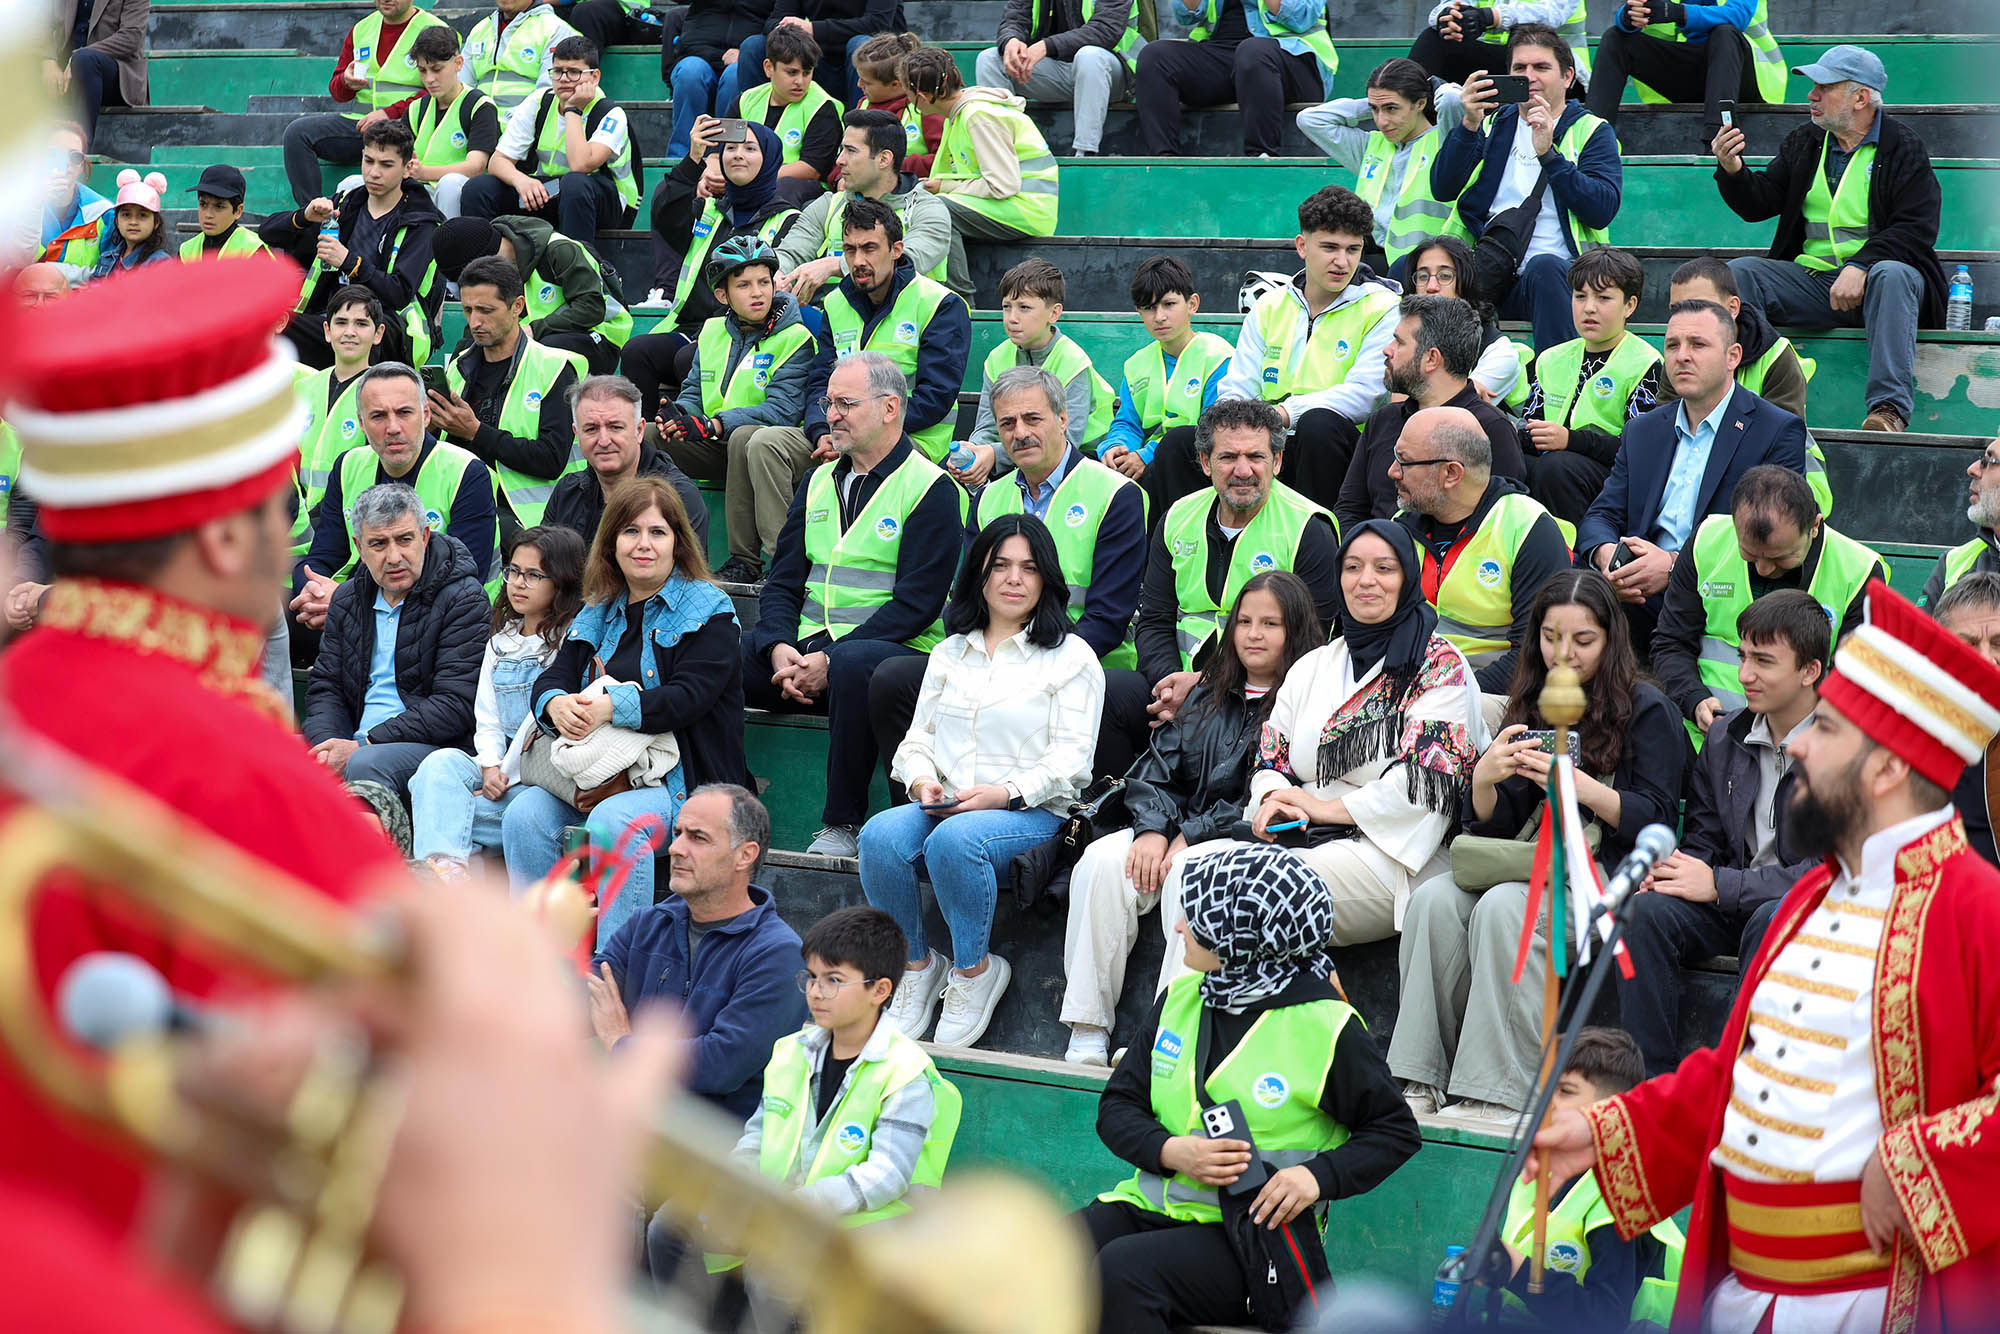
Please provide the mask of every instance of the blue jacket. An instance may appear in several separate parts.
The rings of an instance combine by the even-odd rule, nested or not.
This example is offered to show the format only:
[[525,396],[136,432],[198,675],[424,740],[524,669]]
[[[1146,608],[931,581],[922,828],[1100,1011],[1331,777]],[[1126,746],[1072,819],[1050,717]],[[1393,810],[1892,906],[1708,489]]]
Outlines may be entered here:
[[[1677,399],[1626,423],[1611,474],[1577,530],[1576,551],[1586,562],[1596,547],[1629,535],[1650,539],[1660,513],[1665,486],[1677,445],[1676,415],[1681,405]],[[1775,464],[1805,473],[1807,432],[1801,419],[1737,385],[1719,426],[1696,499],[1695,526],[1707,515],[1727,512],[1734,490],[1746,470],[1761,464]]]
[[629,918],[592,958],[592,969],[609,962],[629,1014],[662,1001],[678,1006],[687,1030],[687,1086],[741,1121],[747,1121],[761,1097],[763,1071],[776,1041],[806,1023],[808,1008],[794,978],[802,966],[800,936],[778,915],[771,892],[753,884],[749,891],[754,908],[704,936],[691,969],[689,959],[689,912],[685,901],[675,894]]
[[[1705,42],[1710,31],[1719,26],[1730,26],[1742,31],[1748,28],[1757,8],[1757,0],[1721,0],[1712,4],[1690,3],[1684,5],[1685,18],[1680,27],[1688,41],[1697,44]],[[1627,31],[1638,31],[1629,23],[1627,9],[1621,4],[1616,10],[1615,25]]]
[[[1518,106],[1505,106],[1488,119],[1483,135],[1465,129],[1462,119],[1451,126],[1431,165],[1432,196],[1441,201],[1456,200],[1460,216],[1476,237],[1485,231],[1491,208],[1507,170],[1520,114]],[[1561,207],[1562,232],[1571,255],[1580,251],[1568,221],[1572,214],[1587,227],[1608,228],[1617,214],[1622,197],[1622,164],[1615,131],[1606,123],[1590,136],[1579,159],[1573,163],[1553,150],[1541,162],[1548,184],[1544,202],[1554,201]],[[1558,120],[1554,138],[1558,143],[1575,120],[1586,113],[1582,102],[1570,100]],[[1467,189],[1477,168],[1479,178]]]
[[[971,328],[968,305],[955,295],[941,302],[920,335],[916,372],[910,378],[904,425],[906,432],[918,432],[955,417],[971,349]],[[836,359],[831,331],[822,320],[815,356],[807,373],[804,432],[816,445],[828,429],[824,410],[820,404]],[[845,275],[838,288],[863,320],[862,346],[917,274],[912,261],[906,256],[897,261],[889,290],[878,307]]]

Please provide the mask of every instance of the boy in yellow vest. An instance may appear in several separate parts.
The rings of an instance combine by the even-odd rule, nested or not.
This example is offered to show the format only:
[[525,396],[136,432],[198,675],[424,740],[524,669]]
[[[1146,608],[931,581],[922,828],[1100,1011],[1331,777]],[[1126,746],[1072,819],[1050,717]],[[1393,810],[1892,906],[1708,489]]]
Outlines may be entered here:
[[501,111],[491,97],[464,81],[465,58],[457,32],[442,25],[419,34],[411,48],[422,82],[422,94],[389,107],[386,115],[407,120],[417,141],[410,177],[431,187],[440,210],[448,220],[459,216],[462,191],[471,180],[484,175],[501,136]]
[[[1153,342],[1125,361],[1117,408],[1099,455],[1104,463],[1134,479],[1145,479],[1155,453],[1172,435],[1175,447],[1191,451],[1195,426],[1201,412],[1214,402],[1230,364],[1233,346],[1217,334],[1195,331],[1191,323],[1201,308],[1193,272],[1177,256],[1155,255],[1142,262],[1131,280],[1131,299]],[[1163,496],[1148,483],[1154,511],[1161,515],[1177,496]]]
[[1617,457],[1624,422],[1656,407],[1662,399],[1660,352],[1626,327],[1641,299],[1645,273],[1637,257],[1625,250],[1601,248],[1585,252],[1569,265],[1573,323],[1580,337],[1542,351],[1533,366],[1534,385],[1524,410],[1523,443],[1531,494],[1559,519],[1577,524],[1601,491]]
[[254,253],[268,249],[255,232],[240,226],[247,187],[242,171],[228,164],[214,164],[204,169],[196,185],[187,191],[197,195],[197,216],[200,234],[185,241],[179,248],[179,259],[188,262],[228,255]]
[[992,393],[996,378],[1019,365],[1045,369],[1064,384],[1068,419],[1067,441],[1071,449],[1093,453],[1109,427],[1118,397],[1094,367],[1087,353],[1058,328],[1066,297],[1066,281],[1058,267],[1041,258],[1029,258],[1003,274],[1000,287],[1001,312],[1007,341],[995,347],[986,359],[977,413],[971,434],[946,457],[946,469],[970,491],[988,480],[1001,460]]
[[[1632,1322],[1649,1321],[1664,1327],[1672,1310],[1684,1238],[1670,1218],[1632,1242],[1621,1240],[1593,1174],[1586,1173],[1553,1192],[1545,1235],[1543,1292],[1529,1294],[1530,1267],[1522,1247],[1532,1244],[1533,1183],[1516,1183],[1500,1236],[1513,1268],[1502,1299],[1510,1315],[1555,1330],[1622,1329]],[[1621,1029],[1593,1027],[1584,1029],[1560,1077],[1554,1103],[1556,1114],[1605,1101],[1636,1086],[1645,1075],[1638,1044]]]
[[783,23],[766,37],[763,73],[767,82],[743,92],[738,110],[743,119],[760,122],[779,136],[784,160],[778,171],[778,198],[801,207],[823,193],[824,181],[835,164],[841,142],[841,104],[813,79],[823,53],[808,29]]

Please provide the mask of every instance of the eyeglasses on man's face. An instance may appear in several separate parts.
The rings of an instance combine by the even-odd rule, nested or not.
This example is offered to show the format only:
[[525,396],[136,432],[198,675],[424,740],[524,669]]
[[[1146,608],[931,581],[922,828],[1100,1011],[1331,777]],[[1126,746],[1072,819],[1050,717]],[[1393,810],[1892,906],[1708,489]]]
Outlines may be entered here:
[[849,398],[839,398],[822,395],[817,401],[822,412],[830,419],[837,415],[844,418],[849,415],[864,402],[888,397],[884,394],[869,394],[857,399]]

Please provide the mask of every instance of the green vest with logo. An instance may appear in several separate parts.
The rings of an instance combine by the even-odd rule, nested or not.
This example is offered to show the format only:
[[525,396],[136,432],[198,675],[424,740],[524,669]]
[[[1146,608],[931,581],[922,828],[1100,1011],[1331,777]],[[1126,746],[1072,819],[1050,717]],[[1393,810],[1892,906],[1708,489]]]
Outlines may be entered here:
[[[715,199],[706,201],[692,228],[668,312],[649,332],[658,333],[674,331],[680,313],[697,282],[702,280],[707,256],[722,221],[721,209]],[[786,210],[771,215],[758,224],[755,233],[759,240],[775,248],[777,237],[797,214],[797,210]]]
[[1300,543],[1314,515],[1325,518],[1338,536],[1338,525],[1329,511],[1275,479],[1264,506],[1235,540],[1220,599],[1210,597],[1206,572],[1208,555],[1207,522],[1217,497],[1207,488],[1176,500],[1163,521],[1163,541],[1174,567],[1177,610],[1176,631],[1182,670],[1193,670],[1195,657],[1203,645],[1216,635],[1243,585],[1254,575],[1275,569],[1294,570]]
[[1514,354],[1518,370],[1517,377],[1512,387],[1501,401],[1501,405],[1511,415],[1518,417],[1530,396],[1536,358],[1534,348],[1529,343],[1508,339],[1503,335],[1501,341],[1505,342]]
[[1358,359],[1367,334],[1378,321],[1397,309],[1400,299],[1397,293],[1376,286],[1358,299],[1322,314],[1303,338],[1301,334],[1310,321],[1304,306],[1290,287],[1261,297],[1251,316],[1263,337],[1266,352],[1258,381],[1264,401],[1278,403],[1296,393],[1318,391],[1344,382]]
[[1207,332],[1195,332],[1176,361],[1169,381],[1164,351],[1158,341],[1151,341],[1124,362],[1123,375],[1146,439],[1155,442],[1166,430],[1199,423],[1207,382],[1218,368],[1227,364],[1233,355],[1233,345],[1218,335]]
[[930,176],[935,180],[972,180],[983,175],[969,127],[976,117],[1001,120],[1011,136],[1022,182],[1018,193],[1000,200],[961,194],[953,196],[962,206],[991,220],[1017,229],[1031,237],[1049,237],[1056,232],[1059,188],[1057,162],[1041,132],[1027,114],[1007,102],[966,100],[946,119]]
[[[835,99],[815,81],[808,81],[805,97],[784,107],[774,131],[780,142],[783,163],[789,164],[801,161],[804,134],[813,118],[824,107],[832,103],[837,116],[840,109]],[[773,86],[767,82],[741,94],[739,115],[742,120],[766,123]]]
[[[1698,657],[1698,672],[1704,685],[1726,711],[1742,707],[1746,702],[1740,691],[1738,670],[1741,660],[1737,619],[1753,600],[1749,566],[1742,556],[1732,515],[1716,513],[1701,521],[1691,543],[1695,576],[1706,619]],[[1854,601],[1860,597],[1881,560],[1872,549],[1822,523],[1821,549],[1807,592],[1829,616],[1829,647]]]
[[[1434,127],[1407,145],[1409,151],[1400,191],[1394,201],[1382,244],[1391,265],[1433,235],[1449,235],[1471,241],[1451,202],[1435,199],[1430,188],[1431,164],[1445,135],[1445,127]],[[1355,192],[1373,211],[1378,208],[1399,148],[1378,130],[1369,135],[1354,187]]]
[[575,32],[549,7],[536,4],[500,28],[498,13],[489,13],[474,26],[464,41],[465,79],[492,98],[503,117],[517,108],[541,83],[547,55],[554,45]]
[[[914,451],[885,479],[850,526],[842,532],[840,501],[832,476],[838,461],[821,464],[808,478],[803,539],[809,566],[796,636],[802,640],[823,632],[838,640],[866,621],[893,596],[899,552],[908,518],[943,472]],[[946,636],[941,619],[908,643],[909,647],[926,652]],[[962,523],[968,506],[964,491],[955,486]]]
[[12,427],[0,420],[0,531],[5,531],[7,506],[19,474],[22,450],[18,437]]
[[1948,550],[1941,558],[1944,574],[1940,595],[1954,585],[1966,575],[1974,570],[1981,556],[1988,548],[1984,537],[1975,538]]
[[[1833,511],[1833,495],[1823,449],[1815,437],[1808,431],[1806,476],[1817,500],[1823,517],[1830,517]],[[1739,366],[1735,379],[1739,385],[1760,396],[1771,369],[1786,351],[1794,348],[1788,337],[1780,335],[1756,361]],[[1801,354],[1798,358],[1802,372],[1809,383],[1816,371],[1816,361]]]
[[[1130,68],[1136,60],[1132,51],[1144,40],[1141,32],[1138,0],[1131,0],[1126,27],[1118,42],[1112,48]],[[1031,0],[1031,19],[1028,30],[1031,34],[1041,30],[1046,0]],[[1079,26],[1087,26],[1092,20],[1095,9],[1095,0],[1082,0]]]
[[[1323,68],[1323,79],[1329,82],[1338,69],[1339,59],[1327,26],[1327,17],[1324,13],[1312,27],[1303,31],[1294,31],[1283,26],[1267,8],[1263,14],[1263,23],[1273,39],[1293,38],[1301,41],[1314,55]],[[1198,42],[1205,41],[1211,37],[1220,18],[1223,0],[1207,0],[1200,19],[1187,30],[1187,39]]]
[[1828,190],[1825,169],[1827,152],[1833,136],[1827,135],[1804,202],[1805,239],[1796,263],[1813,270],[1826,271],[1840,268],[1867,242],[1872,232],[1868,200],[1876,149],[1875,144],[1864,144],[1852,155],[1836,193]]
[[[1438,618],[1437,633],[1456,646],[1476,669],[1497,660],[1512,647],[1513,603],[1512,574],[1518,551],[1538,521],[1549,516],[1545,508],[1525,493],[1512,492],[1498,498],[1439,584],[1435,605]],[[1420,560],[1428,564],[1431,552],[1420,548]]]
[[[1331,998],[1264,1010],[1234,1049],[1218,1059],[1202,1088],[1210,1105],[1237,1100],[1262,1158],[1275,1170],[1297,1165],[1346,1142],[1349,1133],[1323,1111],[1319,1102],[1341,1033],[1356,1014],[1346,1003]],[[1199,1031],[1204,1016],[1199,974],[1184,974],[1167,987],[1152,1049],[1150,1088],[1153,1114],[1172,1135],[1201,1135],[1202,1102],[1195,1086]],[[1221,1219],[1217,1190],[1182,1174],[1167,1177],[1141,1169],[1113,1190],[1097,1197],[1104,1202],[1121,1202],[1183,1222],[1216,1223]]]
[[[865,342],[861,341],[865,322],[839,286],[828,292],[822,303],[829,337],[837,359],[859,350],[879,351],[892,359],[913,387],[922,336],[941,305],[958,297],[941,284],[917,274],[898,294],[892,308],[878,322]],[[951,447],[954,422],[950,417],[910,435],[923,454],[933,462],[941,460]]]
[[[1751,50],[1754,74],[1761,101],[1771,104],[1784,103],[1786,90],[1787,64],[1778,42],[1768,23],[1767,0],[1758,0],[1749,25],[1742,30]],[[1678,25],[1671,23],[1646,25],[1641,31],[1662,41],[1683,43],[1688,40],[1686,32]],[[1650,103],[1663,103],[1670,100],[1634,78],[1640,100]]]
[[[538,129],[533,148],[534,160],[529,172],[539,178],[552,180],[573,172],[567,156],[565,116],[557,104],[557,94],[552,91],[542,92],[536,122]],[[628,126],[624,141],[607,162],[589,174],[610,176],[621,204],[627,210],[636,209],[639,199],[639,189],[634,170],[634,149]],[[627,115],[621,107],[609,103],[601,90],[583,114],[586,141],[609,119],[615,125]]]
[[345,453],[358,447],[367,450],[367,441],[360,428],[357,392],[361,376],[354,376],[330,406],[328,400],[333,374],[332,368],[315,371],[299,367],[294,387],[307,418],[299,440],[301,460],[297,483],[301,503],[293,534],[294,559],[302,557],[310,550],[312,535],[310,513],[319,505],[333,471]]
[[[523,286],[526,323],[534,326],[565,304],[567,295],[564,289],[544,276],[539,265],[527,276]],[[603,291],[605,315],[593,331],[615,346],[622,347],[631,337],[633,321],[630,311],[613,296],[607,285]],[[598,257],[586,246],[556,232],[551,238],[549,249],[562,244],[573,246],[593,272],[598,274],[602,285],[602,267]]]
[[717,315],[704,322],[697,346],[703,414],[712,418],[727,410],[754,407],[764,402],[770,375],[797,356],[811,357],[812,335],[802,323],[794,323],[747,348],[724,383],[723,376],[731,348],[730,316]]
[[[533,440],[540,432],[540,409],[566,365],[580,377],[588,376],[587,362],[580,355],[539,344],[522,328],[519,358],[504,398],[497,429],[506,434]],[[531,476],[499,462],[491,466],[497,498],[503,496],[523,528],[539,525],[553,488],[562,477],[585,466],[574,443],[561,473],[553,478]],[[446,380],[452,394],[462,397],[467,378],[461,364],[484,354],[476,347],[446,363]]]
[[[215,257],[231,257],[248,255],[264,252],[268,249],[255,232],[239,224],[229,234]],[[179,259],[184,262],[197,262],[212,257],[204,249],[205,236],[198,234],[185,240],[178,250]]]
[[1543,419],[1573,429],[1592,429],[1614,435],[1623,433],[1629,399],[1647,372],[1662,360],[1660,352],[1641,336],[1628,332],[1613,350],[1604,365],[1579,394],[1579,379],[1586,348],[1582,339],[1572,339],[1536,356],[1534,372],[1543,393]]
[[[428,265],[415,297],[400,311],[394,314],[410,347],[410,365],[421,365],[428,362],[434,348],[436,336],[431,314],[425,305],[437,281],[437,269],[434,261]],[[328,271],[316,255],[307,270],[294,313],[304,313],[320,280]],[[379,267],[393,269],[411,229],[406,225],[397,229],[389,254]]]
[[[467,467],[477,460],[468,450],[440,440],[412,473],[396,480],[412,486],[424,506],[426,526],[433,532],[446,533],[451,510]],[[333,576],[337,582],[349,579],[359,558],[354,531],[354,504],[361,493],[377,484],[380,462],[372,447],[351,449],[339,458],[338,466],[349,550],[347,560]]]
[[466,128],[466,115],[492,99],[478,89],[465,84],[449,106],[441,110],[433,99],[427,96],[411,106],[407,115],[415,140],[414,158],[428,167],[450,166],[464,163],[470,152]]
[[[1068,608],[1073,624],[1081,619],[1089,603],[1097,543],[1103,520],[1122,489],[1138,485],[1117,471],[1087,457],[1080,457],[1054,492],[1047,510],[1046,524],[1056,548],[1060,568],[1069,589]],[[1025,499],[1017,479],[1008,476],[982,488],[975,505],[974,528],[981,528],[997,517],[1025,513]],[[1103,667],[1137,669],[1137,659],[1128,624],[1125,641],[1100,658]],[[1146,499],[1141,492],[1142,514]]]
[[354,60],[363,65],[368,78],[342,116],[358,121],[367,114],[422,92],[422,79],[411,51],[417,36],[430,28],[447,26],[443,21],[424,9],[414,9],[386,62],[380,50],[383,19],[379,11],[368,13],[355,23],[350,34]]
[[[1082,447],[1091,452],[1107,433],[1117,407],[1117,393],[1095,369],[1088,356],[1076,342],[1058,330],[1040,367],[1067,386],[1078,374],[1088,373],[1091,385],[1091,410],[1082,435]],[[1008,370],[1030,364],[1022,350],[1008,340],[1004,340],[989,351],[982,372],[989,383]]]
[[[1555,151],[1571,163],[1579,162],[1584,149],[1595,132],[1607,123],[1586,111],[1577,117],[1556,141]],[[1565,209],[1563,217],[1578,251],[1609,244],[1608,228],[1590,227],[1581,223],[1574,214]],[[1470,193],[1483,173],[1485,161],[1482,157],[1460,194],[1460,199]],[[1469,236],[1471,232],[1461,217],[1455,217],[1455,225],[1460,228],[1456,235]]]
[[[839,255],[842,251],[843,221],[846,208],[853,197],[852,191],[841,190],[834,193],[828,201],[825,231],[820,246],[820,256]],[[880,202],[887,204],[895,211],[907,234],[910,229],[912,208],[917,198],[925,192],[920,188],[905,195],[884,197]],[[945,281],[948,258],[941,258],[932,268],[922,272],[924,276],[941,283]]]
[[[1568,1275],[1581,1286],[1592,1262],[1587,1237],[1598,1230],[1615,1226],[1594,1174],[1586,1172],[1548,1211],[1545,1226],[1544,1266],[1551,1272]],[[1685,1246],[1685,1237],[1671,1217],[1654,1225],[1649,1231],[1665,1250],[1661,1275],[1642,1277],[1630,1311],[1631,1322],[1647,1321],[1665,1328],[1670,1322]],[[1503,1227],[1503,1239],[1519,1251],[1533,1248],[1534,1183],[1517,1181],[1513,1184]],[[1524,1313],[1528,1308],[1516,1294],[1504,1291],[1503,1305]]]
[[[1557,29],[1572,51],[1579,83],[1588,84],[1591,70],[1588,49],[1588,21],[1586,0],[1577,0],[1569,16]],[[1482,32],[1478,40],[1503,47],[1509,42],[1510,30],[1494,27]]]

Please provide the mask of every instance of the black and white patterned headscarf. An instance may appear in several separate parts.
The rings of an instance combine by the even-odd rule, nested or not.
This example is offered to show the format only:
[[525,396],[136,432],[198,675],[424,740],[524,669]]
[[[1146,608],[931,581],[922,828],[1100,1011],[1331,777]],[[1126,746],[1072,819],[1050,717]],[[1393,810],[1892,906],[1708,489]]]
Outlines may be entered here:
[[1204,977],[1200,990],[1206,1003],[1233,1015],[1282,991],[1303,973],[1324,977],[1334,970],[1329,950],[1334,930],[1333,910],[1326,886],[1306,863],[1286,848],[1246,843],[1191,862],[1183,877],[1183,904],[1189,929],[1195,941],[1218,954],[1222,967]]

